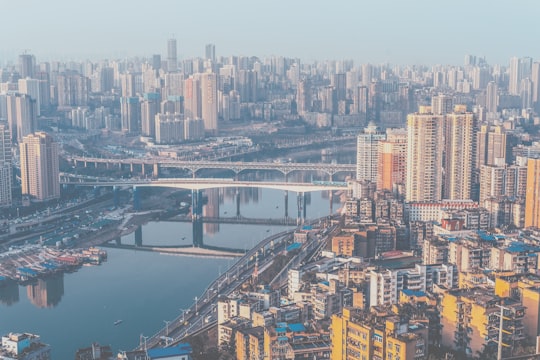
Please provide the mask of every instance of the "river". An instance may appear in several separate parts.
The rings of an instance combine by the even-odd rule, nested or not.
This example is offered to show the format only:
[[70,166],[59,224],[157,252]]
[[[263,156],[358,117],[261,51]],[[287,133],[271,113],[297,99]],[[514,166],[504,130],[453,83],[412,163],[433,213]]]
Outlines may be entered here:
[[[235,260],[167,255],[142,251],[107,248],[108,260],[99,266],[83,267],[76,272],[38,281],[34,285],[4,287],[0,288],[0,334],[11,332],[27,332],[39,334],[44,342],[52,345],[52,359],[73,359],[76,349],[89,346],[93,342],[112,345],[114,351],[133,349],[138,343],[141,334],[145,336],[152,335],[165,325],[165,320],[171,320],[180,314],[182,308],[188,308],[194,300],[221,272],[226,270]],[[203,224],[203,243],[207,245],[247,249],[262,239],[287,227],[280,226],[228,224]],[[264,189],[241,189],[240,194],[240,212],[242,216],[253,218],[277,218],[285,216],[284,191]],[[143,245],[186,245],[193,241],[192,224],[173,222],[150,222],[140,229]],[[205,216],[235,217],[237,209],[235,192],[231,189],[205,190],[206,203],[202,209]],[[331,209],[327,192],[314,192],[307,198],[307,219],[328,215]],[[296,218],[296,193],[290,193],[288,199],[288,215]],[[131,233],[120,240],[125,244],[135,244],[135,234]],[[339,196],[334,196],[333,212],[339,207]],[[120,325],[114,325],[115,320],[124,320]]]

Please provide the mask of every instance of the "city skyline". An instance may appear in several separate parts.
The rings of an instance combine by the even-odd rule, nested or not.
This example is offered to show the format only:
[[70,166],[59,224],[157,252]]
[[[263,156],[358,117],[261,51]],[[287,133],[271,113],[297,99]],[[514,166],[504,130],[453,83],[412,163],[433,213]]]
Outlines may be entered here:
[[[428,64],[462,64],[464,55],[471,54],[485,58],[490,63],[508,64],[511,56],[539,58],[540,52],[531,53],[530,43],[534,33],[534,16],[540,9],[540,4],[530,1],[521,1],[509,8],[496,7],[484,0],[472,5],[463,1],[436,4],[423,0],[412,2],[381,1],[355,4],[342,1],[330,3],[317,3],[302,1],[292,3],[279,0],[263,8],[245,0],[236,0],[232,2],[212,2],[203,8],[197,3],[162,0],[157,3],[139,3],[127,8],[125,3],[94,1],[91,6],[81,10],[80,5],[63,0],[56,0],[53,4],[34,1],[24,3],[12,2],[3,4],[3,9],[9,16],[2,20],[6,29],[17,29],[17,36],[5,31],[0,37],[0,63],[15,62],[17,55],[27,50],[41,61],[119,58],[167,53],[167,38],[177,38],[178,59],[205,56],[205,45],[215,43],[215,56],[244,55],[298,57],[306,61],[336,59],[351,59],[361,63]],[[441,25],[441,20],[451,24],[455,21],[463,26]]]

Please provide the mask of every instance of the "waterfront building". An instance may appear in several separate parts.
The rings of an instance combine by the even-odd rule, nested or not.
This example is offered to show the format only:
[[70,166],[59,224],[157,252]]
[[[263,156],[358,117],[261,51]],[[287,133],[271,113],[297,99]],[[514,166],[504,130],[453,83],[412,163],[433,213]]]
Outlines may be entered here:
[[37,133],[25,136],[20,144],[20,156],[21,174],[22,194],[32,196],[35,200],[42,201],[60,198],[59,159],[59,146],[50,135],[44,132],[35,132]]
[[6,206],[10,206],[12,203],[12,156],[10,132],[6,123],[0,123],[0,207]]
[[439,202],[442,198],[442,175],[444,115],[432,114],[430,107],[421,107],[420,112],[407,115],[407,129],[408,133],[407,142],[407,165],[406,188],[406,202]]
[[146,360],[191,360],[193,351],[191,345],[188,343],[181,343],[176,345],[167,347],[159,348],[148,349],[146,352]]
[[533,227],[540,228],[540,158],[529,158],[527,164],[527,182],[526,199],[525,222],[525,227]]
[[185,126],[184,122],[183,115],[178,113],[170,114],[172,113],[162,114],[155,114],[155,138],[156,144],[174,144],[179,143],[184,141],[185,137],[184,130]]
[[42,343],[39,335],[27,333],[10,333],[2,337],[2,346],[0,349],[0,359],[34,360],[51,360],[51,348],[49,345]]

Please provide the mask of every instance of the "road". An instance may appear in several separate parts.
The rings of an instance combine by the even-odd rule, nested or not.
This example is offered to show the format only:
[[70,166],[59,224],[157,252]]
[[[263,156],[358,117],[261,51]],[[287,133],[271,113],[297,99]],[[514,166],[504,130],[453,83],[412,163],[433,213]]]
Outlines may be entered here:
[[[220,295],[229,295],[238,289],[252,274],[256,262],[254,257],[258,256],[258,266],[261,270],[272,263],[275,256],[287,247],[287,240],[298,229],[293,229],[273,235],[262,241],[250,250],[229,269],[208,286],[201,296],[195,298],[195,302],[189,309],[185,309],[180,316],[170,322],[166,322],[166,326],[150,337],[146,337],[136,350],[161,346],[170,346],[183,341],[186,337],[206,330],[217,324],[217,302]],[[322,249],[328,238],[328,233],[332,233],[332,229],[317,235],[311,241],[304,245],[299,253],[293,257],[282,273],[286,273],[288,269],[298,265],[315,251]],[[264,251],[270,247],[273,247],[273,251]],[[277,283],[281,283],[281,279],[277,279]]]

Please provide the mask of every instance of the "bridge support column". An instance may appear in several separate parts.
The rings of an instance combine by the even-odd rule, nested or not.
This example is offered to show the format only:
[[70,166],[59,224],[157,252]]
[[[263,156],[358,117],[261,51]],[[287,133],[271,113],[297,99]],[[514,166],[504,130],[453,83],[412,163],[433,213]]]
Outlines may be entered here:
[[240,217],[241,213],[240,212],[240,193],[238,188],[236,188],[235,198],[236,202],[236,216],[239,217]]
[[285,218],[288,218],[288,190],[285,190],[284,195],[284,199],[285,215],[284,213]]
[[192,190],[192,221],[194,221],[202,217],[202,208],[203,204],[202,193],[200,190]]
[[130,163],[130,172],[133,173],[134,171],[134,164],[132,163]]
[[142,231],[142,226],[138,226],[136,230],[135,231],[135,245],[138,246],[142,246],[143,242]]
[[297,207],[298,211],[297,216],[297,222],[298,224],[303,223],[303,217],[302,219],[303,211],[303,206],[305,205],[304,198],[304,192],[298,192],[297,197]]
[[192,190],[192,225],[193,245],[200,248],[203,244],[203,229],[202,214],[203,198],[201,190]]
[[304,194],[303,199],[303,214],[302,221],[303,223],[306,219],[307,211],[307,195],[309,194]]
[[329,204],[330,214],[334,213],[333,212],[333,190],[329,190]]
[[113,199],[114,207],[117,208],[119,207],[119,190],[117,186],[113,186]]
[[138,188],[135,185],[133,188],[133,207],[136,211],[140,210],[140,196]]
[[145,173],[145,164],[143,163],[141,163],[141,173],[144,177]]
[[153,166],[153,177],[157,179],[158,177],[159,179],[159,165],[158,163],[154,163]]

